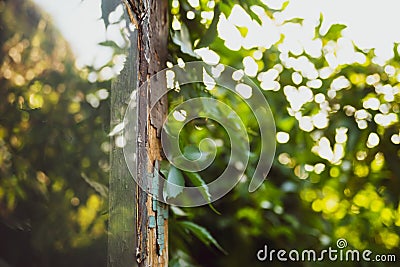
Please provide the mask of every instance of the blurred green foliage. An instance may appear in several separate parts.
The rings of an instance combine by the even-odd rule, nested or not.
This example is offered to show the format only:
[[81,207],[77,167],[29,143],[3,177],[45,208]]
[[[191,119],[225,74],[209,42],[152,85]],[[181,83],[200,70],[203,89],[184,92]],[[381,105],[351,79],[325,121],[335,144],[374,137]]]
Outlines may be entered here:
[[[277,130],[277,149],[272,169],[262,187],[252,194],[246,190],[258,157],[260,144],[258,126],[248,107],[237,97],[218,88],[209,91],[202,83],[184,86],[170,95],[170,111],[185,100],[199,96],[217,98],[234,107],[248,130],[252,152],[245,179],[230,193],[211,207],[189,208],[171,207],[169,247],[171,266],[345,266],[397,266],[393,263],[339,262],[259,262],[255,254],[266,245],[272,249],[314,249],[319,251],[330,246],[336,248],[336,239],[345,238],[350,248],[369,249],[375,253],[394,254],[399,258],[400,227],[400,167],[399,86],[400,77],[398,44],[393,47],[393,58],[381,63],[372,49],[363,51],[341,35],[344,25],[332,25],[325,33],[321,29],[323,17],[312,26],[310,36],[303,19],[280,20],[280,15],[287,6],[287,2],[279,9],[270,8],[262,1],[221,0],[217,1],[170,0],[170,18],[171,26],[169,48],[171,65],[202,59],[201,55],[208,54],[216,61],[243,71],[262,89],[274,114]],[[47,17],[39,14],[29,1],[0,1],[0,45],[1,49],[0,82],[0,259],[12,266],[101,266],[106,264],[106,191],[109,145],[107,136],[109,111],[108,98],[109,81],[87,82],[89,73],[100,71],[90,67],[78,71],[67,44],[51,26]],[[211,166],[198,174],[182,173],[188,184],[209,182],[220,174],[226,166],[230,152],[229,137],[219,124],[207,119],[191,121],[180,134],[180,143],[187,156],[196,155],[198,143],[206,136],[218,140],[217,158]],[[305,43],[293,38],[285,28],[302,32],[310,38]],[[102,44],[120,51],[116,44],[109,41]],[[230,30],[229,34],[224,33],[221,25]]]
[[[254,193],[247,193],[248,181],[241,183],[229,194],[214,204],[220,215],[212,212],[209,208],[183,209],[185,216],[177,215],[170,221],[172,236],[175,228],[173,220],[188,219],[208,228],[229,255],[224,255],[191,242],[189,246],[182,245],[182,238],[171,238],[171,257],[186,253],[202,266],[265,266],[268,262],[258,262],[256,252],[266,244],[271,249],[314,249],[319,251],[330,246],[336,249],[336,240],[344,237],[351,249],[371,249],[374,253],[396,254],[398,258],[400,216],[399,195],[400,186],[399,113],[400,87],[399,52],[397,43],[393,49],[394,57],[386,62],[380,62],[372,49],[362,50],[340,34],[347,26],[338,24],[331,25],[325,33],[321,29],[323,16],[310,27],[301,19],[282,20],[280,14],[284,12],[288,2],[279,10],[269,8],[263,1],[173,1],[171,3],[171,62],[175,64],[200,59],[213,59],[213,64],[220,63],[237,68],[259,85],[268,101],[274,115],[277,128],[277,149],[273,167],[262,187]],[[186,99],[198,96],[215,97],[234,107],[247,127],[253,152],[246,173],[249,181],[258,159],[257,150],[260,146],[258,126],[252,114],[243,102],[218,88],[212,89],[196,85],[190,88],[180,89],[170,100],[170,110]],[[209,137],[222,141],[214,164],[199,174],[206,180],[217,177],[226,166],[230,140],[216,123],[195,121],[185,127],[180,136],[182,146],[197,146],[202,138]],[[275,266],[394,266],[394,263],[345,263],[341,262],[291,263],[276,261],[268,264]],[[302,32],[308,37],[296,39],[296,31]],[[203,53],[206,46],[211,52]]]
[[107,200],[100,195],[102,186],[95,186],[97,182],[107,184],[108,159],[109,145],[107,136],[109,116],[108,93],[109,81],[90,83],[87,80],[89,70],[76,70],[74,57],[65,40],[53,27],[48,17],[42,13],[29,1],[0,1],[0,59],[0,217],[0,257],[11,266],[83,266],[104,265],[106,257],[106,220]]

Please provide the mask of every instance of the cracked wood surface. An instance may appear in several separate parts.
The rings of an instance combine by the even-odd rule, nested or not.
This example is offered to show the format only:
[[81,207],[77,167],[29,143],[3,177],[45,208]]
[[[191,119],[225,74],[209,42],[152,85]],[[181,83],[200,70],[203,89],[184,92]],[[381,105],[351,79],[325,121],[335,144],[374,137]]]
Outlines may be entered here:
[[[137,162],[138,178],[143,180],[143,184],[150,183],[149,175],[154,171],[153,167],[156,160],[161,160],[161,147],[159,138],[163,120],[167,111],[167,102],[165,97],[161,99],[150,112],[152,90],[157,90],[157,87],[153,86],[148,82],[150,77],[164,68],[167,54],[168,24],[167,1],[144,0],[138,1],[134,1],[128,0],[127,8],[130,9],[130,14],[131,21],[137,28],[137,49],[138,53],[137,64],[137,85],[139,89],[143,84],[147,84],[139,90],[137,95],[138,107],[138,139],[142,141],[138,143],[138,153]],[[167,219],[161,226],[161,222],[157,227],[150,227],[148,219],[153,217],[158,218],[158,210],[152,210],[152,197],[138,187],[136,196],[137,202],[136,217],[137,245],[136,258],[139,266],[168,266],[168,226]],[[160,245],[160,236],[164,245]],[[148,188],[154,185],[148,184]],[[164,227],[163,231],[160,227]]]
[[[115,146],[115,141],[111,140],[112,145],[110,179],[110,201],[114,206],[110,206],[110,222],[109,253],[108,266],[124,267],[133,266],[168,266],[168,224],[165,204],[153,200],[149,195],[136,185],[131,177],[125,162],[122,149]],[[151,76],[164,68],[167,55],[168,25],[168,1],[144,0],[123,0],[126,12],[125,16],[133,25],[135,30],[131,31],[129,52],[125,66],[118,78],[113,82],[111,90],[111,128],[122,122],[127,103],[132,91],[147,82]],[[166,97],[162,98],[150,113],[152,90],[157,90],[157,86],[166,86],[166,81],[159,81],[155,87],[148,84],[137,91],[138,124],[137,159],[137,178],[142,180],[151,188],[155,162],[162,159],[161,155],[160,132],[167,110],[167,102]]]

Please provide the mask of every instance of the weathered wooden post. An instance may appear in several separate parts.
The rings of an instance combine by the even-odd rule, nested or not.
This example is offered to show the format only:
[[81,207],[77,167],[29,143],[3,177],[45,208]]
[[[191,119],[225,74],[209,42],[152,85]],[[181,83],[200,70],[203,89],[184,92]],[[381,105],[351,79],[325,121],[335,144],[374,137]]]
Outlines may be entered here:
[[[124,4],[130,21],[134,29],[131,33],[129,53],[124,69],[121,74],[112,85],[111,102],[111,129],[123,122],[125,110],[132,91],[142,85],[147,84],[136,95],[138,113],[137,130],[138,137],[137,144],[137,179],[146,179],[158,174],[154,170],[157,161],[161,160],[160,130],[167,111],[167,102],[164,97],[150,113],[150,96],[156,87],[147,82],[151,76],[165,67],[167,52],[168,28],[168,1],[144,0],[125,0]],[[152,199],[152,197],[135,184],[126,165],[122,149],[114,140],[112,142],[110,181],[110,220],[109,225],[110,235],[109,239],[108,266],[124,267],[133,266],[168,266],[168,232],[167,213],[165,204]]]

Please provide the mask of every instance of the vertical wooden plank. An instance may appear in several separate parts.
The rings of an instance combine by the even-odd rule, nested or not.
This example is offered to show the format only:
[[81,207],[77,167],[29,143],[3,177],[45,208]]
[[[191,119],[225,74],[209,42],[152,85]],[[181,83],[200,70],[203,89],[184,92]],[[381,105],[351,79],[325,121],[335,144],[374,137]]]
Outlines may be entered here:
[[[122,148],[117,146],[115,142],[117,135],[111,137],[111,143],[109,191],[109,216],[108,229],[109,233],[108,242],[108,261],[107,266],[112,267],[129,267],[137,266],[136,255],[136,235],[135,231],[136,211],[136,194],[137,190],[135,181],[132,178],[126,164]],[[125,113],[132,90],[137,87],[137,64],[138,56],[137,37],[137,32],[135,31],[130,34],[130,45],[124,68],[119,76],[112,82],[111,91],[111,129],[123,122]]]

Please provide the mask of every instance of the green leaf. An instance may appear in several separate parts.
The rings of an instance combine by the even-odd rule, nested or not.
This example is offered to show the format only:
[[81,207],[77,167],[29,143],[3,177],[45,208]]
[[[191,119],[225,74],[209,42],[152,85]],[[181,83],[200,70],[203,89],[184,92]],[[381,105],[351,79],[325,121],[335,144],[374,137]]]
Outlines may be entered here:
[[304,20],[303,18],[293,18],[289,20],[287,20],[283,23],[289,23],[302,24]]
[[111,40],[107,40],[107,41],[100,42],[99,45],[106,46],[106,47],[119,48],[119,47],[115,42]]
[[400,46],[399,48],[399,43],[395,43],[393,47],[394,59],[394,60],[399,61],[400,61],[400,55],[399,50]]
[[208,188],[205,182],[198,173],[190,172],[185,172],[185,174],[195,187],[200,187],[199,191],[200,190],[204,198],[210,202],[211,200],[211,196],[209,192]]
[[165,177],[168,177],[169,172],[171,164],[166,160],[162,160],[160,163],[159,169],[160,168],[159,172]]
[[246,37],[246,36],[248,32],[248,28],[246,27],[242,27],[236,26],[236,27],[239,31],[242,36],[242,37]]
[[180,208],[176,206],[172,206],[171,204],[170,208],[173,213],[177,216],[180,216],[185,217],[189,215],[185,212],[185,211]]
[[186,158],[193,161],[199,159],[201,157],[201,153],[197,146],[191,145],[187,145],[189,146],[185,146],[184,149],[183,153]]
[[175,44],[179,46],[182,52],[196,58],[200,58],[199,57],[198,55],[194,53],[191,38],[190,40],[190,35],[189,31],[187,27],[183,22],[181,25],[181,29],[177,31],[174,31],[173,35],[172,36],[172,40]]
[[324,36],[326,39],[331,40],[337,41],[337,39],[341,37],[341,34],[342,30],[346,28],[348,26],[341,24],[333,24],[329,29],[327,32]]
[[227,19],[231,13],[233,5],[235,5],[230,1],[224,1],[220,3],[219,7],[222,12],[226,17]]
[[286,1],[282,4],[281,11],[284,11],[287,7],[289,5],[289,1]]
[[257,5],[262,7],[266,11],[267,15],[271,15],[276,12],[280,12],[284,11],[287,7],[289,5],[290,1],[287,1],[283,2],[281,7],[276,9],[270,7],[261,1],[257,0],[252,0],[253,4],[253,5]]
[[219,4],[217,4],[214,9],[214,16],[212,21],[209,27],[206,32],[197,45],[196,49],[197,48],[205,47],[212,43],[215,39],[217,35],[217,24],[218,24],[221,12],[220,7],[219,9]]
[[292,117],[286,117],[277,121],[277,125],[279,129],[284,130],[282,131],[290,132],[293,127],[295,124],[296,120]]
[[107,41],[100,42],[99,45],[112,48],[116,53],[123,53],[126,51],[122,49],[122,48],[118,46],[118,44],[111,40],[107,40]]
[[319,22],[317,26],[315,28],[315,33],[314,38],[319,38],[321,37],[320,32],[320,30],[322,26],[323,21],[324,17],[323,19],[323,15],[324,14],[320,13]]
[[181,250],[177,250],[173,255],[168,265],[171,267],[191,267],[198,266],[193,263],[191,258],[190,255],[189,255],[185,253]]
[[172,164],[171,167],[168,173],[167,181],[168,181],[164,189],[164,199],[177,197],[183,190],[183,186],[185,185],[184,178],[181,171],[174,166]]
[[247,1],[241,0],[239,0],[239,4],[253,20],[257,21],[261,26],[262,22],[258,15],[250,9],[254,5],[262,5],[262,2],[258,1],[253,1],[245,0]]
[[108,198],[108,187],[89,178],[86,174],[82,172],[81,175],[82,179],[91,187],[104,198]]
[[178,223],[182,225],[183,228],[192,233],[194,235],[203,243],[209,247],[210,247],[211,244],[215,246],[218,249],[225,254],[227,254],[227,253],[219,244],[215,239],[209,232],[207,229],[199,225],[192,222],[187,221],[183,221]]
[[192,183],[194,186],[199,187],[199,190],[204,198],[205,199],[209,202],[208,204],[209,206],[216,214],[221,215],[221,213],[212,205],[211,201],[211,195],[210,193],[207,185],[200,175],[198,173],[190,172],[185,172],[185,174]]

